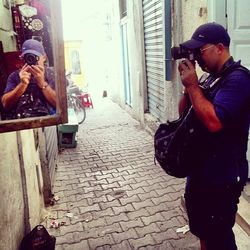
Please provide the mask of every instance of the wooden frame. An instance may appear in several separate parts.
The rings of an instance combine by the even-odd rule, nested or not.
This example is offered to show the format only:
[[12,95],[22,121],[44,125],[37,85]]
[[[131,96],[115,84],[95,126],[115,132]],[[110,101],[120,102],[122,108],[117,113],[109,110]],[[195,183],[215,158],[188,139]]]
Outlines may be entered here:
[[25,118],[12,120],[6,120],[0,121],[0,133],[20,130],[41,127],[50,126],[58,124],[66,123],[68,121],[67,114],[67,102],[66,89],[65,74],[64,51],[64,45],[62,29],[62,24],[61,7],[60,0],[49,1],[50,5],[51,15],[52,47],[53,49],[54,67],[55,71],[56,91],[57,95],[56,106],[56,114],[54,115],[45,116],[29,118]]

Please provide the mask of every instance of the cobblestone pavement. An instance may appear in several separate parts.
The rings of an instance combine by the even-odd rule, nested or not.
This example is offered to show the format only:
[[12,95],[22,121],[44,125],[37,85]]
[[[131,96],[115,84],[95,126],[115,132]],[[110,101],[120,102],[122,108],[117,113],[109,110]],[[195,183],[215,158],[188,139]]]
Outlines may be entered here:
[[[107,98],[103,99],[94,103],[94,109],[87,110],[87,117],[85,122],[81,125],[77,134],[78,144],[76,148],[65,149],[60,153],[54,188],[54,192],[60,199],[54,206],[50,207],[50,218],[56,218],[58,223],[65,222],[65,224],[56,229],[50,227],[49,232],[57,237],[57,250],[117,249],[121,250],[138,249],[148,250],[159,249],[199,249],[198,240],[189,231],[185,234],[176,232],[177,228],[181,228],[187,224],[186,215],[181,206],[181,196],[184,191],[184,179],[173,178],[164,173],[159,166],[154,164],[153,149],[153,137],[143,129],[137,121],[132,118],[122,109]],[[50,225],[52,219],[47,219],[47,229]]]

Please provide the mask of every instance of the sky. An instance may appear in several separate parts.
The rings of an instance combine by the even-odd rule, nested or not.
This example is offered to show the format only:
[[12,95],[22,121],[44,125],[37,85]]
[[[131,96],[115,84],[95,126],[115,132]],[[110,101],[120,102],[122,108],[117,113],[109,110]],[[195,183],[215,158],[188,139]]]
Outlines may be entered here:
[[96,20],[100,18],[104,13],[105,5],[109,0],[61,0],[62,8],[63,26],[64,38],[69,40],[80,39],[86,31],[94,31],[95,25]]

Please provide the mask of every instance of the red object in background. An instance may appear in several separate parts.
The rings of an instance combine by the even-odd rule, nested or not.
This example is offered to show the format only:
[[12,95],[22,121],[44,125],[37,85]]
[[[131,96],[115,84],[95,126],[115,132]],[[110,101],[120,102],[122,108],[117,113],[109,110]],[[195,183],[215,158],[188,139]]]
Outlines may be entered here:
[[14,70],[21,69],[24,64],[23,60],[20,58],[21,52],[17,51],[13,51],[15,52],[8,52],[4,53],[5,64],[8,77]]
[[90,96],[91,95],[85,92],[83,93],[82,94],[78,96],[81,101],[82,105],[85,107],[92,107],[93,109],[93,105],[92,100]]

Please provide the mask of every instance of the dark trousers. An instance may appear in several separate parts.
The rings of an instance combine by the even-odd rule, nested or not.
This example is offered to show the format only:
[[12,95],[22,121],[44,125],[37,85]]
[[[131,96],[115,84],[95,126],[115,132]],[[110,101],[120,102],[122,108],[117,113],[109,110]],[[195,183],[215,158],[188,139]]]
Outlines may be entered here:
[[189,220],[190,230],[191,232],[205,242],[205,244],[208,250],[236,250],[237,248],[233,231],[232,229],[235,223],[235,218],[237,210],[237,206],[242,188],[237,184],[230,185],[201,188],[195,187],[195,189],[191,188],[186,191],[185,196],[186,207]]

